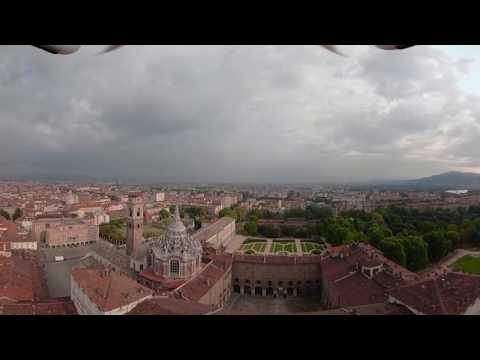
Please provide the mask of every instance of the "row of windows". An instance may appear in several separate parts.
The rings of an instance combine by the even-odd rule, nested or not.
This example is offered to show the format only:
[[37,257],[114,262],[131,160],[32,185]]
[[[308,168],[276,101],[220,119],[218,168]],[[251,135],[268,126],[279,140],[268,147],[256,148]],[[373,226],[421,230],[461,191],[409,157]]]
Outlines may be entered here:
[[[294,285],[294,281],[290,281],[286,282],[289,286],[293,286]],[[284,282],[282,281],[278,281],[277,285],[279,286],[283,286],[284,284]],[[269,281],[267,282],[268,286],[272,286],[273,285],[273,281]],[[304,283],[308,284],[312,284],[313,282],[312,280],[308,280]],[[234,281],[237,283],[241,281],[238,278],[237,277]],[[251,282],[251,281],[247,279],[245,282],[246,284],[250,284]],[[297,281],[296,283],[297,285],[301,285],[302,283],[302,281]],[[320,283],[320,280],[316,279],[318,280],[315,280],[315,283],[318,284]],[[260,284],[263,282],[259,281],[256,281],[256,284]]]

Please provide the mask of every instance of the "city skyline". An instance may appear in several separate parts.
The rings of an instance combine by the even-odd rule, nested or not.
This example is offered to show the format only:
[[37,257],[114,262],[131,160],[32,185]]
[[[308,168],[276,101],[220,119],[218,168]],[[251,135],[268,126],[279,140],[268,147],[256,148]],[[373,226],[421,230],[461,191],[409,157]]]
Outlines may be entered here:
[[99,48],[89,45],[78,57],[66,58],[52,57],[25,46],[1,46],[0,95],[0,165],[4,176],[16,176],[33,173],[73,175],[169,182],[316,183],[369,181],[418,178],[452,170],[479,172],[477,139],[480,129],[478,122],[477,48],[465,46],[420,46],[401,53],[387,53],[365,46],[344,46],[343,51],[351,56],[342,59],[315,46],[131,46],[104,57],[92,56]]

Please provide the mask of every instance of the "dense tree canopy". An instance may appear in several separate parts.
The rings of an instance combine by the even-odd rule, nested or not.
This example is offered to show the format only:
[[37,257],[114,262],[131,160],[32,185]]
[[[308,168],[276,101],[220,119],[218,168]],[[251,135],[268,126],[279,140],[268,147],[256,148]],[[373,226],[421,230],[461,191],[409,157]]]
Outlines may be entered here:
[[[337,245],[361,242],[365,242],[384,251],[386,256],[414,271],[424,268],[431,262],[436,262],[445,256],[456,247],[468,245],[480,245],[480,206],[473,206],[468,209],[428,209],[424,211],[398,206],[390,206],[371,213],[360,211],[348,211],[335,218],[328,209],[310,207],[287,211],[283,214],[257,210],[250,211],[243,217],[247,222],[244,228],[245,232],[250,235],[260,235],[268,237],[292,237],[303,238],[324,237],[331,245]],[[307,225],[294,227],[281,225],[277,226],[269,225],[258,226],[258,219],[273,219],[284,220],[292,218],[300,218],[307,221]]]
[[159,213],[159,219],[162,220],[170,217],[170,213],[166,209],[162,209]]
[[383,240],[379,243],[379,248],[384,254],[388,258],[403,266],[406,266],[407,260],[402,240],[396,237],[390,237]]
[[126,239],[126,230],[125,223],[121,220],[112,220],[107,224],[103,224],[99,226],[99,233],[102,238],[112,241],[120,243],[124,243]]
[[410,236],[403,239],[402,243],[405,251],[406,259],[406,265],[409,270],[417,271],[423,268],[427,265],[429,261],[428,254],[428,245],[421,237],[417,236]]
[[424,235],[424,239],[428,244],[429,252],[429,256],[432,261],[438,261],[449,253],[452,249],[452,241],[448,240],[443,231],[433,231]]
[[253,236],[257,236],[258,234],[258,227],[256,222],[252,221],[248,222],[244,225],[244,230],[248,235]]
[[238,222],[243,222],[246,218],[246,210],[242,208],[238,207],[234,207],[232,208],[226,208],[221,210],[219,214],[219,217],[230,217],[234,219]]
[[16,209],[12,217],[12,220],[15,221],[23,216],[23,213],[21,209],[20,208],[16,208]]

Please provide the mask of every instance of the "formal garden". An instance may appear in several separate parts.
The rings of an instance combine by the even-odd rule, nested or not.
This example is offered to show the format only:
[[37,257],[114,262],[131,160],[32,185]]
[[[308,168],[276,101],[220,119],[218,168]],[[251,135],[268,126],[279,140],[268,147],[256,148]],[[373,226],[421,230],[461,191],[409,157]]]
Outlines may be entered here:
[[319,254],[324,250],[325,246],[322,244],[316,242],[302,241],[301,244],[302,248],[302,252],[305,254]]
[[289,253],[289,254],[293,253],[297,253],[297,247],[295,242],[290,240],[274,240],[271,247],[270,252],[275,254],[282,253]]
[[319,254],[324,250],[325,246],[324,244],[308,240],[301,240],[300,242],[301,250],[299,249],[295,240],[289,239],[281,239],[271,240],[263,239],[247,238],[239,249],[247,255],[253,255],[274,254],[281,255],[285,254],[292,255],[299,253],[299,250],[305,254],[313,255],[315,254]]
[[256,239],[248,238],[250,239],[246,239],[240,248],[240,250],[245,252],[245,254],[252,255],[258,254],[262,254],[266,251],[267,241],[263,239]]

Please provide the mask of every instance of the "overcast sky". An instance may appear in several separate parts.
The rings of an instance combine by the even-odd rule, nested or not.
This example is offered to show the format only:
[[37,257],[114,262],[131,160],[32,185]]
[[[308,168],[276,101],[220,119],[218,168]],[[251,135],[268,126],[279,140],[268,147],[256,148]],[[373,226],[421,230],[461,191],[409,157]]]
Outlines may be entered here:
[[338,57],[316,46],[129,46],[103,56],[94,56],[98,46],[85,46],[79,53],[69,56],[54,56],[29,46],[0,46],[0,175],[40,173],[125,177],[136,177],[140,180],[194,182],[313,182],[416,178],[451,170],[480,171],[480,48],[473,46],[421,46],[400,52],[387,52],[368,46],[342,46],[347,58]]

